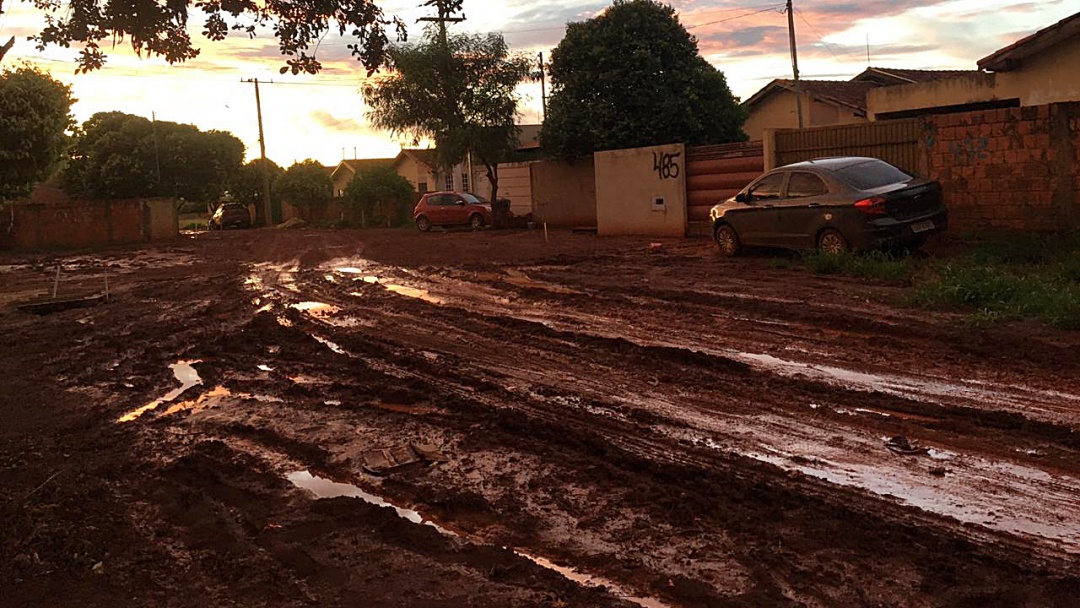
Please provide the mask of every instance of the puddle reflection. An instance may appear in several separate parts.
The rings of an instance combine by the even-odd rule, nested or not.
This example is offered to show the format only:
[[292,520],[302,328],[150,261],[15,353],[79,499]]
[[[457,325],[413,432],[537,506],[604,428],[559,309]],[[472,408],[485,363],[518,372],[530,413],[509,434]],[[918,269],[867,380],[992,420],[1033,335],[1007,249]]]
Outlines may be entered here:
[[190,361],[180,361],[169,366],[177,380],[181,382],[181,386],[170,392],[160,399],[151,402],[124,415],[117,420],[122,423],[130,422],[135,420],[147,412],[155,409],[164,403],[171,402],[184,392],[194,386],[202,384],[202,380],[193,365],[202,361],[192,360]]
[[[385,508],[392,508],[398,516],[414,524],[430,526],[447,537],[461,538],[461,535],[446,529],[425,518],[416,510],[398,507],[378,496],[369,493],[352,484],[341,483],[316,476],[305,470],[288,474],[286,478],[296,486],[310,492],[318,499],[345,497],[357,498],[373,505]],[[547,559],[512,549],[514,554],[528,560],[541,567],[559,574],[565,578],[586,587],[605,588],[614,596],[644,608],[668,608],[668,605],[655,598],[636,597],[626,592],[614,582],[603,578],[582,573],[572,568],[560,566]]]

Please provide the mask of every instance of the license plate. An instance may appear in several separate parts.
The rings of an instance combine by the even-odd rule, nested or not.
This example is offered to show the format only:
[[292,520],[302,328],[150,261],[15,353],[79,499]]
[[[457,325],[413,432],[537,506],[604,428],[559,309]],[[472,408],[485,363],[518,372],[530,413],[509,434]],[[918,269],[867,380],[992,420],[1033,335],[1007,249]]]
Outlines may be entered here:
[[928,231],[934,229],[934,224],[932,220],[925,220],[912,224],[911,228],[914,233],[919,233]]

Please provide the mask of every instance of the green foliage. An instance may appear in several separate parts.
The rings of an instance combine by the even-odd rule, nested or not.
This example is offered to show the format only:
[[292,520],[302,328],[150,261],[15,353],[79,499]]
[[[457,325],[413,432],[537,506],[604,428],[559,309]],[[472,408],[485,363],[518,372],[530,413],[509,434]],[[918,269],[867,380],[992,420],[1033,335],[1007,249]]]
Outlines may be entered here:
[[569,23],[565,37],[553,51],[550,72],[553,86],[541,139],[546,151],[558,157],[573,159],[597,151],[680,142],[692,145],[724,143],[746,139],[741,129],[746,114],[730,91],[724,75],[699,56],[696,39],[680,24],[672,7],[650,0],[615,0],[614,5],[597,17],[584,22]]
[[817,251],[805,253],[803,260],[807,267],[816,274],[839,274],[897,282],[908,281],[912,276],[915,264],[910,258],[877,251],[857,253],[830,254]]
[[1050,274],[1040,272],[1026,275],[1017,274],[1016,269],[1005,267],[971,266],[960,263],[945,265],[937,270],[935,279],[917,287],[911,298],[915,304],[928,307],[946,306],[952,308],[973,310],[980,318],[1009,319],[1034,317],[1063,328],[1080,329],[1080,286],[1063,282]]
[[328,171],[317,161],[309,159],[294,164],[277,177],[273,184],[273,188],[283,201],[288,202],[300,208],[309,210],[315,208],[324,207],[331,200],[333,193],[333,183]]
[[388,227],[404,223],[410,219],[410,212],[416,200],[416,193],[409,181],[397,173],[391,166],[363,169],[354,176],[345,189],[344,198],[361,216],[363,225],[384,225]]
[[41,51],[51,44],[61,47],[83,46],[78,61],[77,73],[102,68],[106,59],[99,43],[113,44],[126,39],[139,56],[162,57],[171,64],[195,58],[201,52],[189,37],[189,11],[205,16],[203,35],[211,42],[224,41],[231,29],[251,38],[260,30],[272,30],[276,35],[281,54],[288,57],[280,73],[315,73],[322,69],[314,50],[332,28],[355,39],[347,48],[371,73],[382,63],[389,40],[386,28],[394,28],[399,39],[405,38],[405,26],[399,19],[388,21],[373,0],[308,0],[297,2],[251,2],[244,0],[170,0],[166,2],[132,2],[128,0],[31,0],[45,15],[45,24],[38,35],[32,37]]
[[[259,158],[242,165],[233,176],[228,185],[228,191],[236,201],[257,205],[261,202],[263,195],[263,164],[265,162],[271,185],[285,170],[271,160]],[[272,187],[271,190],[271,197],[274,201],[279,197]]]
[[168,122],[152,122],[142,117],[116,112],[94,114],[83,126],[73,145],[70,159],[62,175],[63,186],[72,195],[100,199],[151,197],[168,197],[199,201],[217,201],[243,161],[244,145],[234,135],[219,131],[202,132],[194,126]]
[[1068,235],[1016,237],[988,242],[978,246],[969,254],[944,264],[933,265],[929,278],[917,286],[910,298],[913,304],[929,307],[943,306],[973,312],[976,318],[984,320],[999,319],[1036,318],[1061,328],[1080,329],[1080,232]]
[[68,143],[66,132],[74,126],[70,111],[72,100],[69,86],[60,83],[47,74],[28,66],[22,66],[12,70],[6,69],[0,73],[0,201],[28,194],[36,184],[46,179],[57,165]]
[[362,94],[369,108],[367,115],[374,127],[418,140],[431,139],[436,145],[438,163],[444,170],[462,161],[470,148],[486,164],[496,164],[513,150],[519,132],[515,124],[518,100],[517,85],[529,75],[529,60],[520,55],[511,55],[503,37],[498,34],[448,36],[445,50],[434,29],[429,29],[420,43],[396,46],[389,50],[391,72],[362,87]]

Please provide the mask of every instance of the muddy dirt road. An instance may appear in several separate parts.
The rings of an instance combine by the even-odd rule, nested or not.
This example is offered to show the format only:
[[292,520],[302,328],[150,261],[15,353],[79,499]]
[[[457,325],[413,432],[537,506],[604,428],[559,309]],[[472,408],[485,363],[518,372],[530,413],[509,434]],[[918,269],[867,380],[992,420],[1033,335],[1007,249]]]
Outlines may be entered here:
[[[0,256],[0,484],[1,575],[4,606],[1075,606],[1080,590],[1080,335],[1033,324],[972,325],[959,315],[903,308],[901,287],[807,273],[797,261],[772,255],[721,260],[707,241],[647,241],[555,233],[550,243],[531,232],[261,231],[192,234],[171,245],[83,253]],[[59,264],[62,291],[97,290],[108,276],[112,300],[98,306],[39,316],[18,312],[10,304],[49,289]]]

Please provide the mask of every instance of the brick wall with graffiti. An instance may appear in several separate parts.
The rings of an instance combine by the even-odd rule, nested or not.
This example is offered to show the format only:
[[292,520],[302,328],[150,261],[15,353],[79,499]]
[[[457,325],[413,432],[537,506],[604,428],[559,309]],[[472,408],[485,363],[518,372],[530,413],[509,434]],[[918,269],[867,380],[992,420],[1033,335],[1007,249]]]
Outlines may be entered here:
[[1080,191],[1080,103],[991,110],[924,117],[925,146],[928,176],[941,181],[949,204],[952,226],[965,230],[1006,229],[1036,231],[1052,231],[1078,228],[1077,195]]

